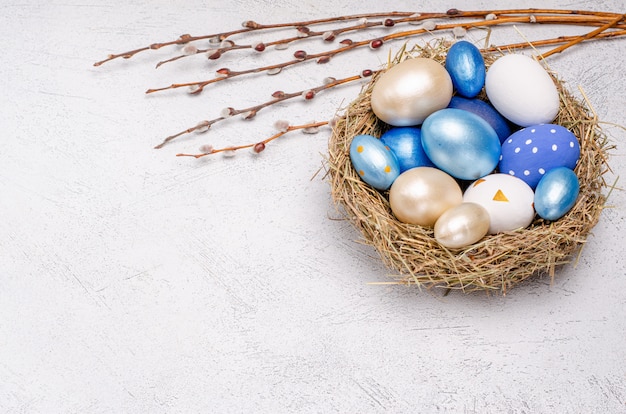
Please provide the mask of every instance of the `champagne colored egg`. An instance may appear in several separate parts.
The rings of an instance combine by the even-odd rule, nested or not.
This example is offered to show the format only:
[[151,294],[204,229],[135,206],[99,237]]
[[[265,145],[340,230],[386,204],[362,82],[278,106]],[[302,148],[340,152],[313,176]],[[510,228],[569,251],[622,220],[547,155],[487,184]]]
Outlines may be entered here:
[[520,126],[527,126],[552,122],[558,114],[560,103],[558,91],[554,82],[542,65],[532,58],[521,54],[510,54],[498,58],[490,67],[486,74],[485,89],[490,102],[500,114],[512,122]]
[[564,167],[558,167],[550,170],[540,180],[535,190],[535,209],[540,217],[552,221],[557,220],[564,216],[575,204],[579,194],[580,186],[578,178],[572,169]]
[[462,202],[462,191],[456,181],[451,176],[440,170],[432,167],[417,167],[406,171],[399,175],[392,185],[389,192],[389,200],[392,211],[398,220],[407,223],[420,225],[426,227],[432,227],[440,216],[448,209],[458,205]]
[[351,143],[350,150],[350,157],[353,166],[363,181],[375,188],[379,190],[387,190],[400,173],[398,162],[389,147],[385,146],[380,140],[371,135],[363,134],[354,137]]
[[473,113],[459,109],[447,108],[435,112],[426,119],[422,126],[422,142],[424,150],[429,159],[439,168],[456,178],[467,180],[474,180],[492,172],[498,164],[501,151],[501,146],[498,136],[493,128],[481,117]]
[[489,214],[485,208],[475,203],[465,202],[457,206],[450,208],[443,213],[436,222],[434,228],[434,235],[437,241],[442,245],[448,248],[464,248],[480,240],[487,234],[490,224],[490,219]]
[[465,191],[463,198],[463,202],[471,202],[479,204],[485,208],[489,214],[490,218],[489,235],[528,227],[534,219],[535,211],[533,206],[534,198],[534,192],[523,180],[508,174],[497,173],[485,176],[473,182]]
[[374,113],[379,119],[393,126],[413,126],[421,124],[428,115],[447,106],[452,96],[453,88],[450,76],[444,67],[433,59],[425,58],[412,58],[404,61],[390,68],[377,79],[371,93],[371,106]]

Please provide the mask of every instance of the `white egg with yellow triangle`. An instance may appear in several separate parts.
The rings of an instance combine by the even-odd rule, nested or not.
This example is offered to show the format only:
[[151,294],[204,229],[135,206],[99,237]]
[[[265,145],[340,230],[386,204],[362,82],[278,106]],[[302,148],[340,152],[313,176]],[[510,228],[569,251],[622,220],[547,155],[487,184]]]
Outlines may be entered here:
[[531,187],[524,181],[514,176],[507,174],[499,173],[485,176],[473,182],[464,192],[463,201],[476,203],[484,207],[490,215],[489,235],[529,227],[535,216],[534,203],[534,193]]

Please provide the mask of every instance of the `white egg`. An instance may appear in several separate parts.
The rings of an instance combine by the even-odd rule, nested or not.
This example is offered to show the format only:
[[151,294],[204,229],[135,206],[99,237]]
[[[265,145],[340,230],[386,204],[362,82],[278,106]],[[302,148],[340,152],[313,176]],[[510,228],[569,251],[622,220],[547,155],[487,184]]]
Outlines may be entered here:
[[558,114],[560,102],[558,91],[554,82],[542,65],[531,57],[519,54],[510,54],[499,58],[488,69],[485,82],[485,90],[490,102],[499,113],[512,122],[521,126],[527,126],[552,122]]
[[465,191],[462,202],[472,202],[483,206],[489,214],[490,218],[489,235],[528,227],[533,221],[535,214],[534,205],[534,192],[524,181],[512,175],[501,174],[491,174],[474,181]]

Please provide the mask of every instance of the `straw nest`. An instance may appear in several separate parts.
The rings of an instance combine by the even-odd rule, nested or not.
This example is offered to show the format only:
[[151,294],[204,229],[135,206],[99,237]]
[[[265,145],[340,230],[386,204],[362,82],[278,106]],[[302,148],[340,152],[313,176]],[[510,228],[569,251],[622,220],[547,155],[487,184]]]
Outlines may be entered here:
[[[400,222],[392,214],[388,200],[388,193],[375,190],[360,179],[351,164],[349,149],[352,138],[359,134],[370,134],[379,138],[389,126],[378,119],[371,110],[370,99],[372,88],[382,71],[379,71],[338,119],[329,141],[328,170],[333,200],[362,235],[365,243],[374,246],[385,265],[392,270],[392,279],[398,283],[428,287],[440,287],[465,291],[486,290],[504,293],[513,286],[530,277],[544,275],[554,277],[556,268],[574,260],[590,232],[598,221],[606,199],[603,175],[609,169],[607,162],[607,139],[600,129],[596,118],[584,103],[574,98],[558,77],[551,73],[560,93],[560,111],[554,123],[564,126],[578,137],[581,148],[581,157],[575,170],[580,182],[580,194],[574,207],[560,220],[549,222],[537,217],[528,228],[487,236],[475,244],[461,250],[451,250],[442,246],[435,240],[432,229]],[[443,63],[450,42],[440,41],[436,45],[416,46],[412,50],[402,49],[390,63],[389,67],[411,57],[428,57]],[[484,53],[487,67],[502,53]],[[487,100],[485,93],[478,97]]]

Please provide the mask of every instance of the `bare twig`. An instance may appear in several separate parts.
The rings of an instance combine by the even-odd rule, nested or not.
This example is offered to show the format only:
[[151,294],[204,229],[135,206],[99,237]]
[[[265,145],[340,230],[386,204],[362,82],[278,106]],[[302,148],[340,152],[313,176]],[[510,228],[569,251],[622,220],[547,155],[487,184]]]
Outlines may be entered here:
[[209,155],[227,152],[233,153],[238,150],[249,148],[253,148],[257,153],[263,151],[266,144],[290,132],[298,130],[315,130],[322,126],[328,125],[330,121],[322,121],[318,122],[314,122],[300,125],[289,126],[266,139],[260,142],[236,146],[232,146],[216,149],[212,149],[209,151],[195,154],[181,153],[176,155],[180,157],[189,157],[200,158]]

